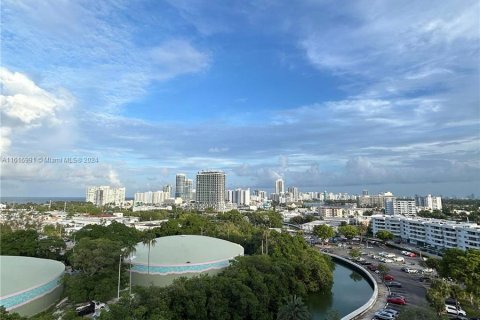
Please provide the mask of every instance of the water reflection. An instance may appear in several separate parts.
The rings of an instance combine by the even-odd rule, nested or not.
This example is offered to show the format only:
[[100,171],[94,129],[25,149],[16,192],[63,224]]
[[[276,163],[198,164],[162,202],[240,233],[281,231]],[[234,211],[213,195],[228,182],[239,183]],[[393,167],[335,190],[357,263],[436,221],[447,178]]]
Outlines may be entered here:
[[350,275],[350,278],[354,281],[356,282],[364,280],[363,276],[358,273],[359,272],[353,271],[352,272]]
[[[334,272],[334,284],[331,292],[323,294],[313,294],[308,297],[307,303],[312,314],[312,319],[317,320],[331,320],[340,318],[348,314],[366,303],[371,296],[373,291],[368,282],[358,273],[340,264],[336,264]],[[339,315],[334,315],[336,311]]]

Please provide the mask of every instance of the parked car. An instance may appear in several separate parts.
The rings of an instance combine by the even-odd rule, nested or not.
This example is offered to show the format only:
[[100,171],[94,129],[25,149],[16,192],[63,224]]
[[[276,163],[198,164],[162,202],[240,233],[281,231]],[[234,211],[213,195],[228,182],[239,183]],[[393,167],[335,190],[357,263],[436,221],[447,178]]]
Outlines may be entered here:
[[404,300],[405,300],[405,297],[397,293],[391,293],[386,297],[389,298],[400,298]]
[[448,314],[452,314],[457,315],[466,316],[466,312],[460,308],[455,307],[455,306],[445,304],[445,310]]
[[391,313],[391,314],[395,316],[395,317],[399,315],[399,312],[393,309],[387,308],[382,311],[386,312]]
[[384,256],[388,258],[392,258],[396,257],[396,255],[392,253],[388,253]]
[[399,282],[395,281],[389,281],[385,282],[385,285],[389,287],[396,287],[401,288],[402,286],[403,285]]
[[418,270],[412,268],[406,267],[402,267],[401,270],[407,273],[412,273],[410,274],[417,273],[418,273]]
[[393,276],[388,274],[384,276],[384,280],[389,281],[393,281],[395,280]]
[[367,267],[370,271],[376,271],[378,268],[378,266],[372,264]]
[[395,316],[390,313],[382,311],[377,311],[379,312],[375,312],[375,314],[374,314],[376,318],[384,320],[391,320],[395,319]]
[[395,261],[398,262],[403,262],[406,260],[402,257],[396,257],[392,259]]
[[95,312],[95,302],[93,301],[88,302],[88,303],[78,306],[75,310],[78,316],[83,316],[91,314]]
[[392,298],[388,298],[387,301],[389,303],[401,305],[406,305],[406,300],[399,297],[390,297]]
[[406,256],[412,257],[416,257],[416,254],[412,252],[408,252],[410,253]]
[[429,277],[423,276],[418,279],[420,282],[431,282],[431,278]]
[[459,306],[459,304],[457,300],[453,298],[449,297],[451,298],[447,298],[444,303],[446,304],[444,305],[451,305],[457,307],[455,306]]

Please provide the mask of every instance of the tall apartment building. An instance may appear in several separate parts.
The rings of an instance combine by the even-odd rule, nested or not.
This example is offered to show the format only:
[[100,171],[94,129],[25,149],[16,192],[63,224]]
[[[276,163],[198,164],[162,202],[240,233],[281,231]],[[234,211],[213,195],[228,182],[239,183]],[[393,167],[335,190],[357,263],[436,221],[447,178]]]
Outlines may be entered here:
[[125,201],[125,188],[123,187],[118,188],[114,187],[106,186],[91,186],[86,188],[86,202],[90,202],[97,206],[112,205],[118,206],[122,206]]
[[285,187],[284,180],[280,178],[281,179],[277,179],[275,183],[275,193],[279,195],[285,192]]
[[238,205],[242,205],[249,206],[250,204],[250,189],[236,189],[233,193],[233,200],[232,202],[237,204]]
[[184,198],[186,181],[186,177],[185,174],[183,174],[179,173],[181,174],[176,174],[176,181],[175,198]]
[[224,172],[220,171],[201,171],[197,173],[196,186],[196,205],[198,209],[203,210],[208,208],[212,208],[216,211],[221,211],[225,210],[225,187],[226,177]]
[[359,196],[357,200],[359,208],[360,207],[365,207],[376,208],[380,209],[381,208],[385,208],[385,202],[394,198],[393,194],[390,192],[385,192],[387,193],[383,193],[376,195],[365,195]]
[[415,197],[415,201],[417,206],[424,210],[431,210],[429,211],[436,210],[442,210],[442,202],[441,197],[437,196],[433,196],[429,194],[425,197],[416,195]]
[[472,249],[480,249],[480,225],[472,223],[459,223],[447,220],[399,216],[392,216],[374,215],[371,219],[372,232],[375,234],[381,230],[386,230],[391,232],[396,236],[402,238],[403,241],[419,245],[428,245],[437,249],[449,248]]
[[168,192],[160,191],[151,192],[153,191],[146,191],[148,192],[136,193],[134,195],[134,205],[138,205],[140,204],[145,205],[150,204],[148,205],[162,204],[166,201],[165,200],[170,198],[170,196]]
[[193,180],[191,179],[186,179],[185,182],[184,192],[184,196],[181,198],[187,202],[194,200],[193,197]]
[[398,199],[393,198],[385,200],[385,214],[390,215],[397,215],[416,214],[416,209],[415,200],[403,199]]
[[166,192],[166,197],[168,198],[172,198],[172,186],[168,184],[168,185],[163,186],[162,190],[165,194]]
[[295,201],[299,200],[300,199],[299,195],[299,191],[297,187],[289,187],[288,190],[289,193],[291,193],[292,200]]

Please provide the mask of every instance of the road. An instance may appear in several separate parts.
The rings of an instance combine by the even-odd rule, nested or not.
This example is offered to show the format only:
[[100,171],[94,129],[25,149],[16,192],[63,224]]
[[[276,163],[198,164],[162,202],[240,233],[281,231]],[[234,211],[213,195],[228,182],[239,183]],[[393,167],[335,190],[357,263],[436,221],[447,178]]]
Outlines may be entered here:
[[[412,305],[420,307],[428,307],[428,303],[426,299],[426,291],[428,287],[428,284],[418,281],[422,274],[411,274],[401,271],[402,267],[407,266],[416,269],[424,269],[419,265],[420,259],[419,257],[412,258],[401,255],[400,250],[390,248],[383,246],[382,247],[374,246],[369,248],[359,247],[363,252],[372,253],[376,255],[381,252],[385,252],[392,253],[405,258],[405,263],[398,262],[390,263],[385,263],[390,270],[388,274],[392,275],[396,280],[402,284],[402,288],[390,288],[390,291],[404,296],[407,302],[407,306]],[[337,247],[335,245],[328,248],[332,250],[332,253],[345,257],[349,257],[349,253],[350,249]],[[372,258],[367,255],[362,255],[362,257],[373,264],[377,265],[380,261]],[[401,311],[404,306],[389,304],[388,307],[396,310]],[[379,284],[379,286],[384,286],[383,284]],[[385,293],[385,290],[380,291]]]

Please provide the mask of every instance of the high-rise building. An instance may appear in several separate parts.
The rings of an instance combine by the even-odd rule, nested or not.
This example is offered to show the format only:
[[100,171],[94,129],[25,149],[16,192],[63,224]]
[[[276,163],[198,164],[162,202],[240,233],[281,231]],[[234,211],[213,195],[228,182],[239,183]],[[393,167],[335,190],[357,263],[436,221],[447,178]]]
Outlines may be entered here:
[[369,195],[368,190],[364,189],[362,192],[363,197],[364,196],[368,196]]
[[166,198],[171,198],[172,196],[172,186],[168,184],[168,185],[163,186],[163,192],[166,193]]
[[284,181],[284,180],[280,178],[281,179],[277,179],[275,183],[275,192],[276,194],[280,194],[285,192]]
[[435,196],[428,194],[428,195],[424,197],[416,195],[415,198],[416,205],[422,209],[431,210],[429,211],[436,210],[442,210],[442,202],[441,197]]
[[186,179],[185,182],[184,195],[183,199],[187,202],[194,200],[193,197],[193,180],[191,179]]
[[299,192],[297,187],[289,187],[288,190],[289,193],[291,193],[292,200],[295,201],[299,200]]
[[402,199],[388,198],[390,199],[385,200],[385,214],[388,215],[404,215],[409,214],[411,215],[416,214],[416,209],[415,200],[407,199]]
[[197,173],[196,186],[196,205],[198,209],[203,210],[210,208],[216,211],[221,211],[225,210],[225,183],[226,177],[224,172],[220,171],[201,171]]
[[176,174],[176,181],[175,198],[184,198],[185,188],[186,182],[186,178],[185,174]]
[[114,187],[106,186],[91,186],[86,188],[86,202],[90,202],[97,206],[109,205],[122,206],[125,201],[125,188],[123,187],[118,188]]
[[242,205],[249,206],[250,204],[250,189],[242,190],[244,189],[236,189],[236,190],[232,192],[232,203],[236,203],[238,205]]

